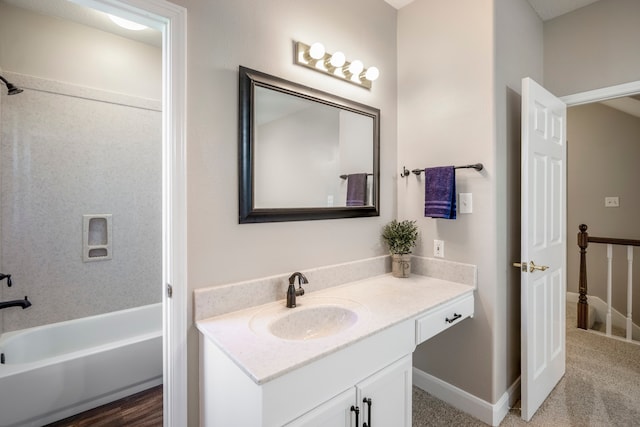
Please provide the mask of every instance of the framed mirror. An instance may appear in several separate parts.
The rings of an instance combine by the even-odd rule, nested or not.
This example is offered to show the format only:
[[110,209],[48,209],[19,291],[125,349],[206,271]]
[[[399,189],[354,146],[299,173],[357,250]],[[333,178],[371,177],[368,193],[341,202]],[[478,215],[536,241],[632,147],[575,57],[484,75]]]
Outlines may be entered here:
[[309,220],[379,216],[379,144],[380,110],[241,66],[239,72],[239,223],[246,223]]

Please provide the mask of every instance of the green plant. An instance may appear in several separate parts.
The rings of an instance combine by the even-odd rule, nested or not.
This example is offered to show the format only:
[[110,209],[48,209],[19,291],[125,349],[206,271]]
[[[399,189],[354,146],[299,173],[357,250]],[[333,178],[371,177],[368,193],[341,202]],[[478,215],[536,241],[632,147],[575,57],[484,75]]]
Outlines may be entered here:
[[418,235],[418,229],[415,221],[404,220],[399,222],[396,219],[384,226],[382,236],[388,246],[389,250],[391,254],[409,254],[414,246]]

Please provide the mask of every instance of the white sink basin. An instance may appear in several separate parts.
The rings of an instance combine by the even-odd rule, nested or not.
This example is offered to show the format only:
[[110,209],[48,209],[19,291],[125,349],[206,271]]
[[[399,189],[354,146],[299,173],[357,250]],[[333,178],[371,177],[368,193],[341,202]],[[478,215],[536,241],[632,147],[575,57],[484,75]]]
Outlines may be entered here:
[[292,340],[306,340],[329,336],[340,332],[352,326],[357,322],[358,318],[357,314],[353,311],[339,306],[317,306],[304,309],[292,310],[289,314],[282,316],[270,323],[268,329],[274,335],[280,338]]
[[364,307],[354,301],[336,298],[307,298],[303,301],[304,297],[298,297],[298,307],[288,308],[280,305],[263,310],[253,316],[250,322],[251,329],[256,333],[262,335],[266,334],[280,339],[300,341],[309,340],[327,337],[343,332],[356,325],[365,311]]

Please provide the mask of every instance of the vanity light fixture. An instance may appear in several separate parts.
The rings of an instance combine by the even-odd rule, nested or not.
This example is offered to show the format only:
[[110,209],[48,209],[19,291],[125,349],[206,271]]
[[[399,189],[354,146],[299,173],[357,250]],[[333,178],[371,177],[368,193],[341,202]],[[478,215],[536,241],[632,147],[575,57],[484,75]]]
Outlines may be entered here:
[[322,44],[318,42],[308,45],[301,42],[294,42],[295,51],[294,60],[295,63],[352,83],[370,89],[373,83],[380,75],[379,69],[373,66],[365,69],[364,64],[359,60],[355,60],[351,62],[347,61],[344,53],[339,51],[332,54],[327,52]]

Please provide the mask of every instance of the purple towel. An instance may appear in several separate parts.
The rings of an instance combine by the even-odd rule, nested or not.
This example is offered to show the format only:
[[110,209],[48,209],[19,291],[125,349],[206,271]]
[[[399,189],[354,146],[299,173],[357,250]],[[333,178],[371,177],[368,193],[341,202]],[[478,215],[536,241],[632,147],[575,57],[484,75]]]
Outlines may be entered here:
[[426,217],[452,219],[456,219],[456,200],[455,177],[455,171],[454,166],[447,166],[445,167],[425,168],[425,208],[424,213]]
[[367,173],[358,173],[356,174],[349,174],[347,178],[347,185],[346,206],[366,206],[367,184]]

